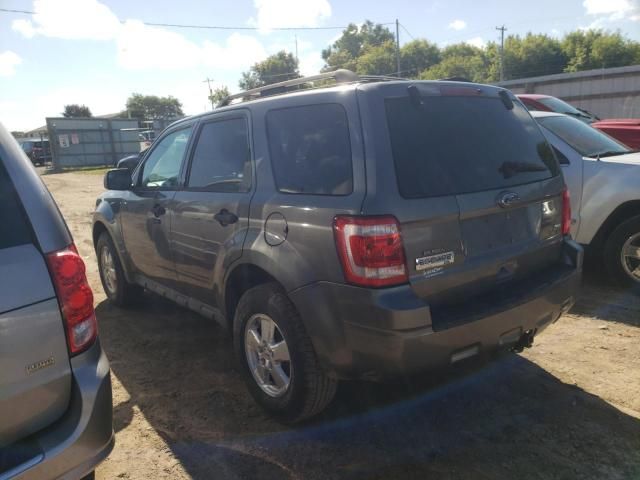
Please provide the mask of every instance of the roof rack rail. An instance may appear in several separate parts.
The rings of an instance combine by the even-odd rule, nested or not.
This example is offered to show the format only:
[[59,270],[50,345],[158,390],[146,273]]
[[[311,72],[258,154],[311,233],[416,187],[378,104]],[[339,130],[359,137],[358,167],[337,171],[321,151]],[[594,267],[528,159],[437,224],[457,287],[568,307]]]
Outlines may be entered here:
[[359,82],[405,80],[407,79],[397,77],[369,75],[360,76],[350,70],[344,69],[340,69],[333,71],[311,76],[297,78],[252,89],[228,96],[218,103],[218,107],[230,105],[233,100],[241,99],[243,101],[249,101],[258,98],[281,94],[289,92],[291,87],[302,86],[314,82],[328,80],[334,80],[336,84],[343,84]]

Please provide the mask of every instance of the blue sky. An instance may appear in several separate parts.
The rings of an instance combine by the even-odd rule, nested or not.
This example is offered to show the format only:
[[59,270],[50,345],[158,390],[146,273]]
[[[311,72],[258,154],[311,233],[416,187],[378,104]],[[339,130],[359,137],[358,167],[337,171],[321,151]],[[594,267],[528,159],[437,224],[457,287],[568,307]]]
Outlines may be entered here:
[[[375,2],[370,0],[166,0],[143,1],[121,0],[0,0],[0,8],[36,11],[36,16],[0,12],[0,120],[10,130],[24,130],[44,125],[44,117],[59,115],[65,103],[85,103],[95,115],[121,111],[130,93],[172,95],[182,100],[186,114],[199,113],[208,108],[205,77],[236,91],[240,73],[268,55],[282,49],[293,52],[295,48],[294,32],[269,30],[274,27],[321,27],[342,26],[367,19],[377,22],[392,22],[397,18],[413,37],[424,37],[441,45],[463,41],[479,45],[497,39],[496,25],[505,24],[509,34],[524,34],[529,31],[557,36],[574,29],[593,27],[619,31],[635,40],[640,40],[640,0],[543,0],[527,1],[487,0],[483,2],[468,0],[400,0]],[[297,31],[299,60],[303,74],[315,74],[322,66],[320,52],[340,34],[340,30]],[[142,22],[255,27],[259,30],[202,30],[146,26]],[[401,30],[401,44],[412,39],[405,30]]]

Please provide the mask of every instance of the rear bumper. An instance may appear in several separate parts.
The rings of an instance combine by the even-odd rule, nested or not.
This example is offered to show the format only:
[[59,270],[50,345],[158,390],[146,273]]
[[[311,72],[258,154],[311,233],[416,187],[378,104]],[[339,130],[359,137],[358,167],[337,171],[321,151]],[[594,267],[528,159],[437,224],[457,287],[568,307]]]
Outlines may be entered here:
[[431,312],[428,304],[414,294],[409,285],[388,289],[376,290],[326,282],[320,282],[300,288],[290,293],[290,297],[299,310],[323,367],[335,377],[379,380],[402,375],[408,375],[431,369],[444,368],[464,359],[484,355],[498,349],[513,347],[525,332],[538,333],[555,321],[573,305],[581,280],[583,250],[577,243],[567,240],[565,246],[563,270],[531,293],[506,306],[499,308],[471,321],[437,331],[431,325]]
[[71,359],[74,380],[69,408],[63,417],[52,425],[33,436],[32,442],[40,453],[8,471],[0,473],[0,480],[29,480],[62,479],[77,480],[94,470],[97,465],[108,456],[114,445],[114,438],[112,422],[112,400],[110,374],[108,361],[98,341],[86,352]]

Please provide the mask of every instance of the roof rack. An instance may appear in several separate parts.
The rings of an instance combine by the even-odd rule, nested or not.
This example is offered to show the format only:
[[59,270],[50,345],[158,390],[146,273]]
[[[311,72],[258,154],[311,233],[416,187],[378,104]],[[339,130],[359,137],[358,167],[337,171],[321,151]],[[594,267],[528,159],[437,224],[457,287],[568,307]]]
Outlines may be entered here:
[[[333,71],[311,76],[297,78],[252,89],[228,96],[219,103],[218,107],[230,105],[233,100],[250,101],[258,98],[272,96],[287,93],[292,90],[292,87],[298,87],[319,81],[334,80],[336,84],[344,84],[360,82],[390,81],[407,80],[404,78],[385,76],[368,75],[360,76],[347,69],[340,69]],[[309,88],[319,88],[317,87],[306,87]]]

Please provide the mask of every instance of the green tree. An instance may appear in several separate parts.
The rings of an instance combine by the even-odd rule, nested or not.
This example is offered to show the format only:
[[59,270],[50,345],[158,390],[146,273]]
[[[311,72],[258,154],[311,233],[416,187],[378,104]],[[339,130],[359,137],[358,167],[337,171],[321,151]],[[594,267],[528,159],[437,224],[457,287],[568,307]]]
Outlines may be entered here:
[[216,106],[231,94],[226,86],[222,86],[214,89],[212,93],[208,96],[209,100],[212,104],[212,105]]
[[298,60],[290,53],[283,51],[277,53],[268,57],[264,60],[253,65],[248,72],[243,72],[242,77],[239,82],[239,87],[243,90],[247,90],[300,77],[299,71]]
[[567,58],[562,48],[560,41],[546,35],[528,33],[524,38],[517,35],[505,38],[504,57],[505,79],[532,77],[563,72],[567,64]]
[[[386,50],[375,51],[371,54],[373,47],[379,47],[386,43],[394,41],[394,35],[389,29],[380,24],[375,24],[368,20],[359,26],[353,23],[349,24],[340,37],[330,46],[322,51],[322,58],[326,61],[322,71],[330,71],[340,68],[344,68],[356,71],[358,66],[357,61],[360,56],[366,53],[375,57],[376,54],[385,54]],[[366,62],[369,65],[374,64],[379,61],[370,57]]]
[[356,59],[355,68],[356,73],[364,75],[393,75],[396,71],[395,43],[391,41],[387,41],[379,45],[367,45],[363,48],[360,56]]
[[400,48],[401,66],[401,76],[417,78],[421,72],[440,62],[441,58],[441,53],[438,46],[423,39],[417,39],[405,44]]
[[593,69],[631,65],[640,62],[640,44],[625,38],[618,32],[610,33],[599,30],[590,30],[570,32],[562,39],[562,48],[568,60],[565,71],[570,72]]
[[466,43],[459,43],[448,46],[440,51],[440,55],[441,61],[423,71],[420,77],[424,79],[436,79],[456,77],[462,77],[475,82],[486,82],[488,77],[489,63],[488,59],[483,49],[477,47]]
[[62,114],[65,118],[93,117],[90,109],[85,105],[73,104],[69,104],[64,106],[64,110]]
[[170,119],[184,116],[181,102],[173,96],[161,97],[153,95],[144,95],[137,93],[133,93],[128,99],[126,103],[126,109],[130,117],[143,120],[164,119]]

